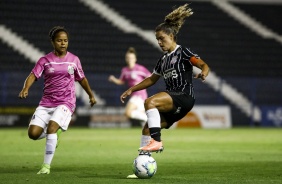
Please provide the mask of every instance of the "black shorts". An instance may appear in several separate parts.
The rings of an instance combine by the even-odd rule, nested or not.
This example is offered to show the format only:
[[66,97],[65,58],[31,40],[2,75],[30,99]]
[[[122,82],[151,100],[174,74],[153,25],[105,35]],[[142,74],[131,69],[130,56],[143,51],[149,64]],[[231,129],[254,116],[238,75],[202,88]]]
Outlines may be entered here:
[[195,102],[195,98],[183,92],[165,92],[168,93],[170,95],[173,100],[174,107],[175,107],[172,111],[166,112],[160,112],[160,113],[165,119],[167,123],[167,129],[177,121],[178,121],[184,117],[193,107]]

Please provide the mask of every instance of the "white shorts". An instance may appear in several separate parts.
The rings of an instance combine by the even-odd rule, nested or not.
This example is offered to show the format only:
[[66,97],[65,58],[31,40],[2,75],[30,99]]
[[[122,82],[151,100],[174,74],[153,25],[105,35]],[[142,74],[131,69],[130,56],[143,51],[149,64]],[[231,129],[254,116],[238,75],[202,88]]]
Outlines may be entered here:
[[48,124],[50,120],[54,121],[65,131],[66,131],[69,125],[71,119],[72,113],[65,105],[58,105],[60,106],[49,108],[40,106],[36,108],[29,125],[35,125],[43,128],[44,130],[44,132],[46,132]]
[[145,111],[144,104],[144,100],[139,96],[133,96],[129,99],[128,103],[134,103],[132,104],[136,105],[138,111]]

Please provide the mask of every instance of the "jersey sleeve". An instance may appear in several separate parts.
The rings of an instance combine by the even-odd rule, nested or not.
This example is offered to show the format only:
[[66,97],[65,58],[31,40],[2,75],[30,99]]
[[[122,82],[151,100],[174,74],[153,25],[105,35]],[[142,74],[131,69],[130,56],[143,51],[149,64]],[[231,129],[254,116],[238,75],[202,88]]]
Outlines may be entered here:
[[47,59],[45,57],[41,57],[37,62],[31,72],[34,74],[37,79],[41,77],[41,76],[44,71],[44,64],[46,63]]
[[162,76],[161,67],[161,63],[162,59],[166,56],[164,56],[160,58],[157,63],[153,71],[153,73],[157,75]]
[[199,58],[201,58],[197,55],[199,54],[194,53],[189,49],[188,48],[184,48],[183,51],[184,57],[186,57],[186,58],[190,63],[191,65],[195,65],[196,61],[197,63]]
[[77,56],[75,59],[76,67],[76,69],[74,74],[75,78],[75,81],[81,81],[84,77],[85,79],[85,75],[83,70],[82,67],[80,60]]

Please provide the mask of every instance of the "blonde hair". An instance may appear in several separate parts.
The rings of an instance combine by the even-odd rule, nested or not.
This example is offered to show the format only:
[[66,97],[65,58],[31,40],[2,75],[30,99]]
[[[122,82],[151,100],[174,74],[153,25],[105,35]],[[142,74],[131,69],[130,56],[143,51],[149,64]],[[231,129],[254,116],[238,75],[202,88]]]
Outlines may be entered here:
[[155,30],[156,32],[160,31],[164,31],[167,34],[173,34],[176,42],[176,37],[178,33],[180,28],[181,28],[185,21],[185,18],[191,16],[193,13],[191,8],[189,8],[188,4],[185,4],[181,6],[174,10],[165,17],[164,22],[157,26]]

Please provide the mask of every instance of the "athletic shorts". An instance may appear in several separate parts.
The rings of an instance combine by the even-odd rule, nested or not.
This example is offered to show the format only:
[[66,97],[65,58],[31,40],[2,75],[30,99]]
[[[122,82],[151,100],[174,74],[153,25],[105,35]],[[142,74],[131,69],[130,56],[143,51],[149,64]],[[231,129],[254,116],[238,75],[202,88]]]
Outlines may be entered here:
[[134,96],[134,95],[129,99],[128,103],[134,103],[132,104],[136,105],[138,111],[145,111],[144,104],[144,99],[137,95]]
[[65,105],[60,105],[56,107],[50,107],[52,108],[47,107],[43,107],[41,106],[37,107],[33,115],[29,125],[35,125],[43,128],[44,130],[44,132],[46,132],[49,121],[51,120],[55,122],[65,131],[67,130],[71,119],[72,113]]
[[169,112],[160,112],[160,113],[165,119],[168,125],[164,128],[168,128],[167,129],[170,127],[176,122],[183,118],[193,107],[195,102],[195,98],[190,95],[187,94],[182,92],[165,92],[168,93],[170,95],[173,100],[173,102],[175,109]]

